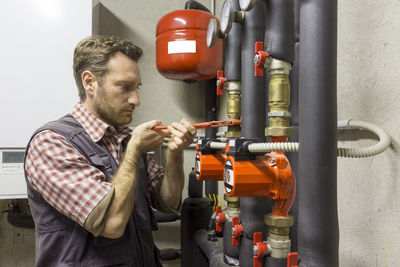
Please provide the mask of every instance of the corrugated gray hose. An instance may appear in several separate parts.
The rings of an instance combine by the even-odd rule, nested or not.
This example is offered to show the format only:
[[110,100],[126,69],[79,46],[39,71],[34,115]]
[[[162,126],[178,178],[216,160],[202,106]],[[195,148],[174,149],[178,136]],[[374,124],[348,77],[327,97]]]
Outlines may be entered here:
[[[337,147],[337,157],[359,158],[368,157],[376,155],[381,153],[389,147],[391,143],[391,138],[385,130],[374,124],[369,122],[353,120],[344,120],[342,121],[338,121],[338,129],[342,129],[359,128],[367,130],[372,132],[378,136],[380,141],[376,144],[365,148],[347,148]],[[273,151],[292,152],[298,152],[299,146],[299,142],[290,142],[274,143],[258,143],[252,144],[248,146],[249,151],[254,153],[259,152],[269,152]],[[211,148],[218,149],[225,149],[225,143],[221,143],[213,142],[211,144]]]

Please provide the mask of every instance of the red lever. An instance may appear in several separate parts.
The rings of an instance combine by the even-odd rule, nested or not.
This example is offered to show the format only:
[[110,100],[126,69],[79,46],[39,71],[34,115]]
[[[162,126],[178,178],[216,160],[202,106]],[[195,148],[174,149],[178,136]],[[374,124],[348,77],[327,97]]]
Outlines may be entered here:
[[216,209],[216,214],[217,218],[216,225],[216,232],[222,232],[222,226],[226,218],[226,216],[223,212],[222,214],[222,210],[221,206],[217,206]]
[[256,56],[255,61],[255,76],[260,77],[264,76],[263,75],[263,71],[266,58],[269,56],[269,53],[265,51],[263,51],[263,42],[256,42],[255,45],[255,52]]
[[239,239],[241,235],[244,230],[243,226],[239,224],[239,218],[238,216],[234,216],[232,219],[232,226],[234,230],[232,234],[232,246],[239,246]]
[[224,77],[223,76],[223,70],[218,70],[217,73],[217,95],[221,96],[223,95],[223,91],[224,83],[226,82],[226,78]]
[[253,235],[253,267],[262,267],[263,258],[265,254],[266,251],[268,251],[268,247],[267,244],[262,241],[262,233],[260,232],[255,232]]
[[296,252],[291,252],[293,253],[289,253],[287,257],[287,267],[298,267],[298,253]]

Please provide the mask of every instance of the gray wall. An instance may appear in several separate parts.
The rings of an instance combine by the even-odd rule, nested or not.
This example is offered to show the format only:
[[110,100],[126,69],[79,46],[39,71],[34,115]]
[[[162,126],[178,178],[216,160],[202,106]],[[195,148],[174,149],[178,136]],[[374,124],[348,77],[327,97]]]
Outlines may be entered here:
[[[398,266],[396,257],[400,247],[400,230],[398,226],[400,215],[398,204],[400,200],[399,148],[400,124],[400,93],[397,80],[400,72],[400,2],[395,0],[366,0],[362,1],[339,0],[338,67],[338,119],[352,118],[374,122],[387,129],[393,138],[393,145],[389,150],[373,158],[361,159],[338,159],[338,188],[340,231],[340,266],[367,266]],[[203,95],[204,88],[200,85],[187,85],[181,82],[166,80],[157,72],[155,64],[155,26],[161,16],[175,9],[183,8],[185,1],[150,0],[144,1],[120,0],[95,1],[94,31],[103,34],[114,34],[129,38],[144,48],[144,55],[139,65],[141,70],[143,84],[140,94],[142,106],[135,111],[134,125],[156,118],[168,123],[185,118],[194,122],[204,120]],[[34,254],[33,249],[33,231],[11,227],[6,221],[6,214],[2,214],[0,222],[0,266],[32,266]],[[155,236],[160,247],[179,247],[179,224],[162,224]],[[370,145],[376,142],[375,137],[367,133],[351,131],[339,133],[339,145],[346,146]],[[189,172],[193,164],[193,151],[187,151],[185,155],[185,172]],[[0,210],[6,209],[7,202],[0,200]],[[162,153],[158,152],[155,157],[163,162]],[[221,7],[222,1],[217,1],[217,15]],[[180,266],[177,262],[165,266]],[[200,1],[208,6],[210,1]],[[224,104],[220,115],[225,113]]]

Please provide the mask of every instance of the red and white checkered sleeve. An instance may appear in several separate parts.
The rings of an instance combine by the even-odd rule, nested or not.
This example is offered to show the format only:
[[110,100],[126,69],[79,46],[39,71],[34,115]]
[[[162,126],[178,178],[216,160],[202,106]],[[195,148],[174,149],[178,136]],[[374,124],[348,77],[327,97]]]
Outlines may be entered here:
[[50,130],[46,130],[37,134],[33,139],[30,144],[25,163],[25,169],[28,175],[28,180],[32,187],[51,205],[60,212],[83,226],[86,219],[91,212],[96,206],[112,188],[111,184],[105,181],[105,175],[98,169],[90,165],[89,161],[74,147],[63,137]]
[[165,173],[165,170],[163,166],[156,161],[149,155],[147,155],[147,169],[149,177],[149,182],[151,187],[155,188],[160,181],[163,177]]

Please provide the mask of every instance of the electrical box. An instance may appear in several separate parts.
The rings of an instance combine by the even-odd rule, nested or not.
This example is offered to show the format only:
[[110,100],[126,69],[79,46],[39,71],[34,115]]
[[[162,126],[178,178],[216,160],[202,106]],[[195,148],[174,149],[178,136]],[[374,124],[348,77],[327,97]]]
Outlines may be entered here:
[[92,21],[92,0],[44,0],[38,1],[22,0],[20,1],[5,1],[0,10],[0,31],[2,35],[0,54],[1,61],[0,68],[1,77],[0,92],[0,123],[1,127],[0,140],[0,199],[26,198],[26,186],[23,167],[23,159],[26,146],[34,130],[50,120],[54,120],[70,112],[75,104],[79,101],[77,88],[74,81],[72,67],[74,46],[82,39],[91,35]]

